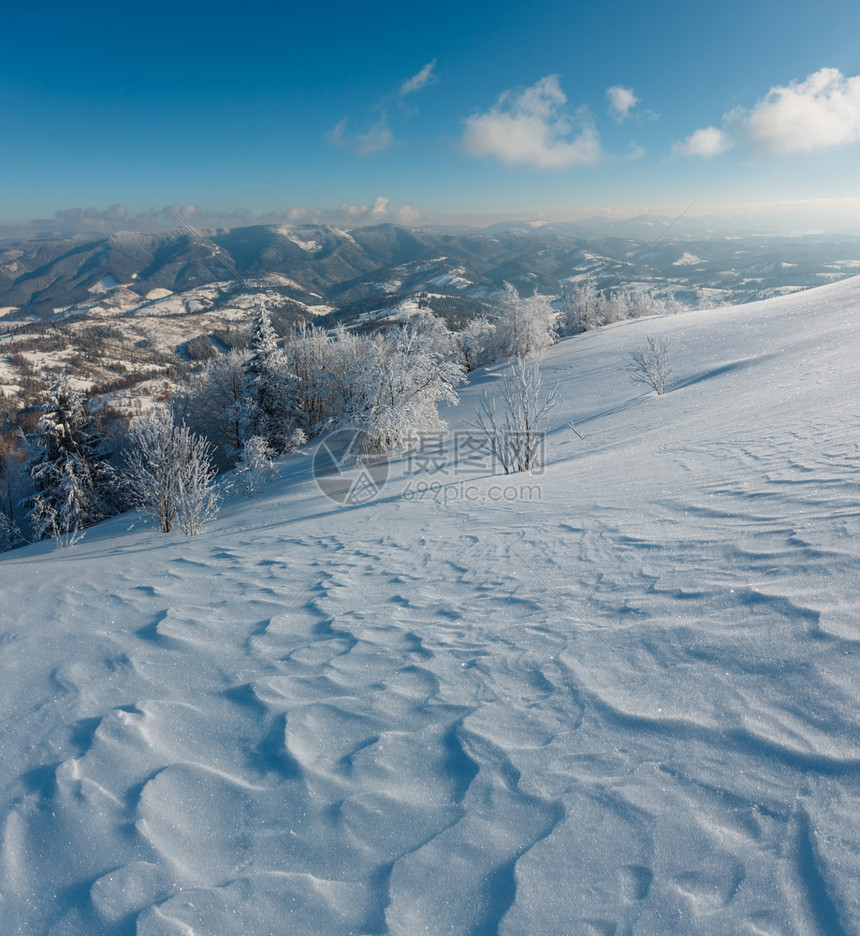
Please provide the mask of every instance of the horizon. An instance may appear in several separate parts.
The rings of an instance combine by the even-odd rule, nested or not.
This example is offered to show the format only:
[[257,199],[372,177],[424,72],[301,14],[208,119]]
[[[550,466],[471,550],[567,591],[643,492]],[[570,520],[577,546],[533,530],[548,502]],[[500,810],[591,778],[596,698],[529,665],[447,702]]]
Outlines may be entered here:
[[645,10],[616,0],[593,10],[559,9],[551,2],[458,5],[442,0],[430,14],[384,0],[370,13],[340,3],[326,9],[252,9],[240,20],[226,4],[148,7],[147,17],[95,1],[82,14],[52,0],[37,11],[18,6],[8,14],[8,36],[38,36],[38,59],[29,42],[12,42],[0,68],[0,130],[8,145],[0,151],[0,171],[7,183],[0,211],[0,237],[33,228],[63,232],[171,227],[163,205],[177,206],[188,222],[232,226],[267,217],[273,223],[396,224],[479,227],[526,220],[574,221],[594,216],[678,215],[693,203],[689,217],[738,218],[768,233],[810,231],[860,235],[860,73],[854,38],[860,30],[860,6],[840,0],[812,9],[797,0],[678,10],[663,0]]
[[245,209],[215,213],[193,205],[172,205],[147,209],[133,216],[124,205],[114,205],[103,211],[96,208],[57,210],[52,217],[0,225],[0,244],[81,236],[107,237],[117,233],[156,234],[186,229],[208,233],[254,226],[285,227],[327,227],[346,230],[392,225],[412,230],[488,233],[527,225],[537,231],[542,227],[571,227],[577,236],[598,237],[604,233],[636,239],[647,235],[633,228],[645,222],[665,224],[664,235],[671,227],[676,239],[743,237],[860,237],[860,199],[847,199],[835,205],[831,202],[776,203],[746,206],[746,212],[711,206],[690,205],[683,207],[668,205],[583,209],[578,211],[458,216],[406,219],[390,214],[380,198],[375,209],[372,205],[359,215],[334,209],[317,211],[303,218],[291,217],[289,211],[275,210],[256,215]]

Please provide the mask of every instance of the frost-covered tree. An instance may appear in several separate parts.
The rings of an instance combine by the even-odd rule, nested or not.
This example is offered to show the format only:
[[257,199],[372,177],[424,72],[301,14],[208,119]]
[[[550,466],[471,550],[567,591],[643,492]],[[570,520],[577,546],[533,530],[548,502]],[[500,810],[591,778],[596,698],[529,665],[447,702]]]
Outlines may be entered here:
[[520,357],[511,367],[501,386],[500,393],[491,396],[484,391],[473,427],[476,431],[472,439],[484,448],[501,466],[506,474],[538,468],[547,416],[557,402],[559,396],[555,386],[546,394],[542,394],[542,379],[537,364],[528,364]]
[[418,313],[411,316],[401,327],[405,327],[417,337],[420,336],[421,346],[429,352],[437,355],[440,360],[449,360],[458,358],[458,350],[456,337],[449,329],[444,320],[429,309],[421,308]]
[[440,402],[457,402],[455,386],[463,380],[463,368],[457,361],[443,358],[424,329],[407,324],[366,340],[366,352],[361,359],[362,366],[353,384],[354,394],[346,415],[348,422],[360,431],[362,452],[370,455],[383,454],[407,447],[421,434],[439,432],[445,427],[438,414],[437,407]]
[[89,466],[75,455],[66,462],[56,490],[50,499],[44,495],[35,495],[31,518],[32,528],[36,539],[55,538],[58,548],[72,545],[82,537],[85,529],[91,525],[91,518],[97,509],[94,499],[92,480],[89,475]]
[[259,435],[265,439],[276,454],[282,453],[293,427],[289,415],[288,396],[289,370],[284,365],[283,356],[278,346],[277,336],[265,305],[261,303],[259,313],[252,327],[250,338],[251,357],[245,362],[245,380],[242,415],[243,437]]
[[227,469],[236,462],[242,447],[242,416],[245,385],[245,357],[240,351],[233,350],[210,363],[198,374],[174,393],[171,403],[175,423],[186,425],[194,432],[206,438],[214,447],[218,468]]
[[285,342],[281,364],[288,376],[279,382],[287,397],[288,419],[311,437],[318,435],[330,425],[335,414],[343,411],[344,374],[351,369],[345,359],[350,357],[350,350],[356,343],[355,336],[340,328],[333,337],[321,329],[304,325]]
[[195,535],[207,520],[217,516],[219,501],[209,443],[184,426],[175,426],[171,412],[165,407],[159,407],[133,420],[129,431],[130,445],[126,455],[126,476],[132,502],[156,523],[161,533],[169,533],[178,521],[186,535]]
[[6,551],[15,548],[24,542],[21,532],[13,517],[8,514],[4,511],[0,509],[0,552]]
[[27,466],[34,486],[31,516],[37,538],[54,534],[55,529],[65,535],[72,529],[84,529],[112,513],[111,497],[113,472],[108,462],[107,442],[81,393],[76,390],[65,375],[61,375],[48,390],[41,406],[42,414],[35,431],[28,441],[37,449]]
[[189,536],[198,534],[205,523],[218,516],[221,498],[216,485],[217,472],[213,463],[211,447],[207,441],[183,426],[175,429],[177,456],[180,466],[178,481],[179,506],[178,517],[182,532]]
[[685,307],[676,300],[671,287],[665,289],[663,297],[652,287],[642,287],[620,286],[606,292],[598,292],[593,280],[589,279],[582,283],[565,285],[562,291],[559,319],[559,332],[564,335],[573,335],[609,324],[633,318],[656,315],[673,314],[683,311]]
[[497,343],[496,329],[494,324],[487,317],[482,315],[470,321],[467,326],[455,335],[456,346],[459,352],[460,359],[465,368],[469,372],[492,362]]
[[511,283],[505,281],[503,289],[493,295],[494,311],[497,322],[498,349],[501,356],[514,358],[533,359],[541,356],[555,341],[555,324],[556,314],[551,305],[549,298],[536,293],[529,297],[522,297]]
[[[429,312],[374,336],[359,335],[340,326],[330,334],[308,326],[287,340],[282,351],[268,341],[268,354],[257,354],[248,365],[247,395],[255,402],[257,420],[248,422],[249,431],[256,426],[261,430],[250,434],[261,436],[278,455],[302,443],[304,439],[332,429],[351,427],[359,431],[364,454],[378,454],[402,448],[419,433],[437,431],[441,425],[436,408],[439,401],[457,399],[453,388],[463,377],[463,367],[454,359],[452,338],[440,320]],[[278,445],[272,443],[274,424],[278,427]],[[263,346],[264,333],[253,344]],[[298,429],[304,434],[300,441],[295,437]]]
[[577,283],[567,283],[563,286],[561,296],[561,307],[558,320],[558,332],[566,337],[601,327],[605,322],[603,306],[604,302],[602,294],[598,293],[595,280],[589,277],[585,281]]
[[617,287],[605,294],[600,294],[603,319],[605,324],[617,323],[636,316],[637,305],[636,296],[629,287]]

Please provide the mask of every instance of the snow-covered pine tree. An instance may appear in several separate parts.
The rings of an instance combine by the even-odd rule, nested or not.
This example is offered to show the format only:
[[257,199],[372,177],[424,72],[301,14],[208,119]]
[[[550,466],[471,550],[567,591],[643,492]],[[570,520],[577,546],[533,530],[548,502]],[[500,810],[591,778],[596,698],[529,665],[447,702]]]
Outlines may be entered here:
[[293,428],[287,398],[288,373],[278,344],[278,340],[265,304],[261,302],[259,312],[253,324],[250,339],[251,356],[245,363],[245,385],[243,414],[244,438],[256,435],[263,437],[276,454],[282,453]]
[[29,440],[37,449],[27,466],[34,485],[34,495],[30,500],[31,516],[38,539],[48,535],[69,534],[74,529],[84,529],[109,515],[113,473],[108,461],[107,442],[81,393],[75,388],[64,373],[50,387],[41,406],[42,414],[36,429]]
[[19,506],[31,484],[23,456],[24,438],[11,432],[0,432],[0,552],[10,549],[27,542],[19,524],[23,524],[23,513],[19,513]]

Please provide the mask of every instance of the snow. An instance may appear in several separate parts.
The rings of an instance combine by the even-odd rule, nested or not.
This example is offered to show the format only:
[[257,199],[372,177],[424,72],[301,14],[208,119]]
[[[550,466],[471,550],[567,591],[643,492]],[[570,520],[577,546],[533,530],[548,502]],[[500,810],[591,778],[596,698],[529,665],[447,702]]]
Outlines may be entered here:
[[685,251],[673,264],[674,266],[695,265],[703,262],[699,257],[687,251]]
[[87,289],[89,292],[95,295],[101,295],[106,294],[116,289],[121,285],[112,274],[108,274]]
[[[856,390],[860,357],[860,277],[766,302],[623,323],[561,342],[540,363],[546,387],[557,381],[562,402],[551,415],[542,474],[493,476],[449,455],[427,475],[411,475],[416,459],[395,459],[379,498],[341,509],[318,492],[306,453],[283,460],[279,478],[253,499],[235,496],[199,537],[160,536],[132,514],[106,522],[70,550],[39,543],[1,558],[0,930],[12,934],[501,934],[857,934],[860,930],[860,452]],[[668,337],[674,375],[663,398],[628,380],[625,357],[649,335]],[[504,367],[479,371],[447,418],[455,442]]]
[[322,245],[315,239],[306,239],[301,237],[295,229],[289,226],[279,226],[277,230],[279,234],[298,246],[303,250],[307,252],[315,252],[320,250]]
[[166,298],[173,295],[172,291],[163,287],[158,287],[147,292],[145,299],[150,302]]
[[430,279],[429,283],[442,287],[454,288],[462,290],[474,285],[472,281],[465,277],[466,270],[462,267],[456,267],[447,272]]

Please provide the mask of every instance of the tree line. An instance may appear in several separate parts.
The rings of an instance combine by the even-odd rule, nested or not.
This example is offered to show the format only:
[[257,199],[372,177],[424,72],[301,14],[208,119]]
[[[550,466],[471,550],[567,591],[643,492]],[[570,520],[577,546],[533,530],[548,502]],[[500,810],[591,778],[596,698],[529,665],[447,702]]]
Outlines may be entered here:
[[216,513],[219,497],[216,476],[234,467],[239,488],[250,493],[271,470],[274,459],[335,428],[355,429],[359,454],[372,457],[403,449],[421,435],[443,430],[437,406],[458,399],[456,390],[469,371],[504,357],[525,361],[539,357],[556,339],[636,315],[675,311],[670,302],[624,288],[607,295],[590,282],[566,286],[554,307],[549,296],[523,296],[510,282],[491,297],[490,312],[473,318],[459,331],[451,332],[443,319],[428,308],[368,335],[339,326],[329,330],[302,323],[279,340],[267,308],[262,303],[251,328],[247,348],[223,353],[175,386],[170,399],[129,420],[109,419],[107,410],[96,412],[67,375],[61,374],[43,394],[37,425],[28,433],[7,431],[0,435],[0,550],[53,536],[61,546],[72,542],[89,526],[133,506],[142,509],[165,534],[177,525],[191,535]]

